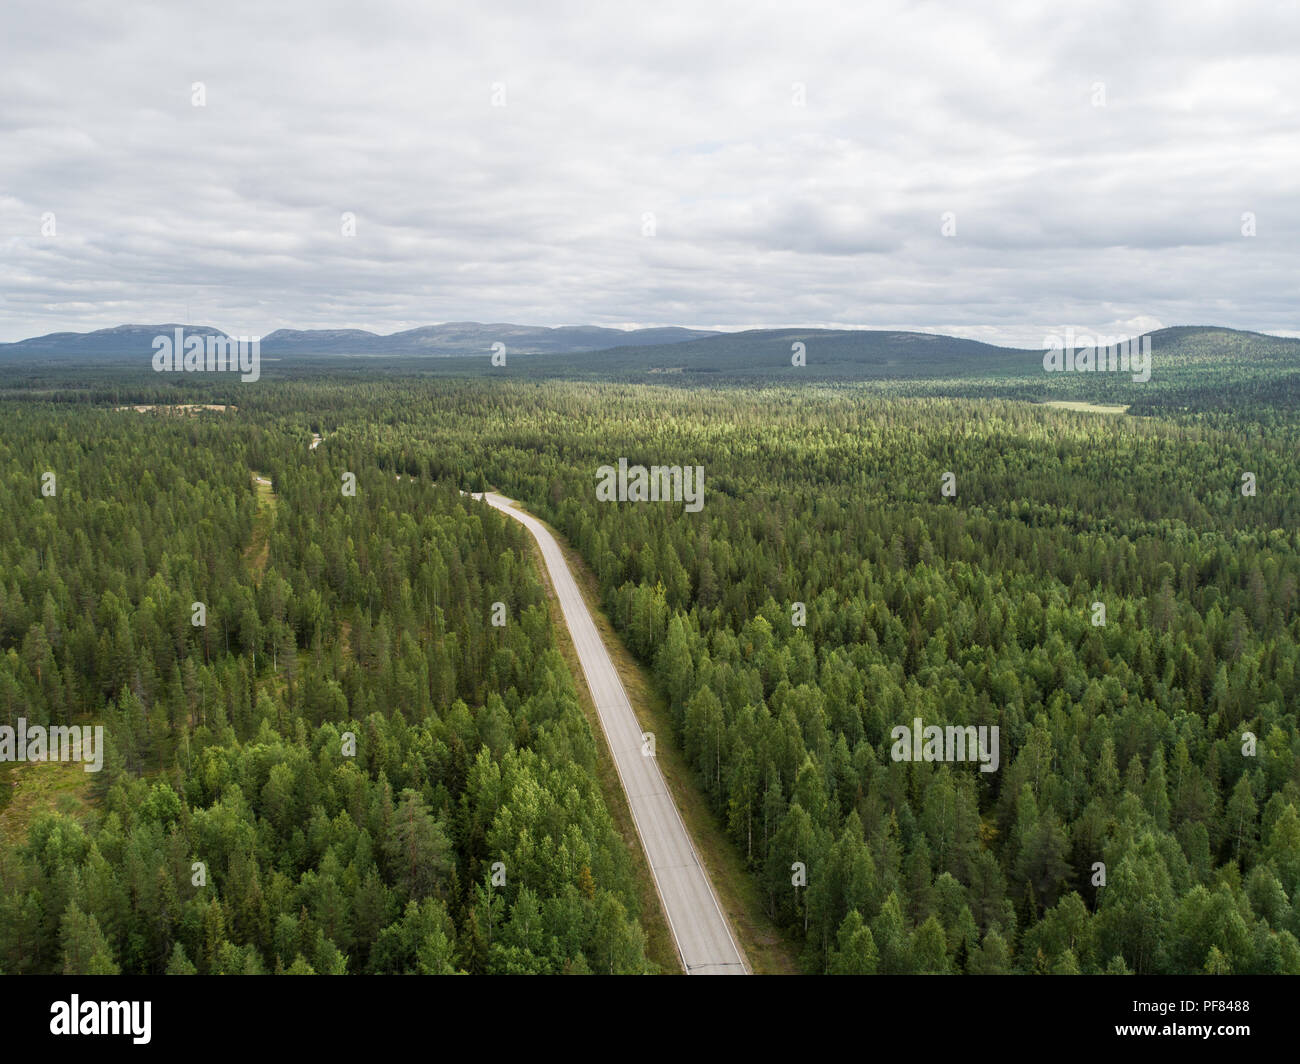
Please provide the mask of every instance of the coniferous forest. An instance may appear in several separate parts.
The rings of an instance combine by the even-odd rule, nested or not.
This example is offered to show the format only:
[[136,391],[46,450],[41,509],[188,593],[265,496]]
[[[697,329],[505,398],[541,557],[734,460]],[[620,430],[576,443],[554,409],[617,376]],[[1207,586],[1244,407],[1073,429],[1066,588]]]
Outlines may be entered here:
[[[603,610],[671,716],[673,745],[799,971],[837,974],[1300,973],[1300,420],[1285,402],[1224,403],[1223,395],[1266,394],[1267,363],[1214,384],[1152,382],[1126,415],[1056,408],[988,379],[944,383],[570,380],[504,373],[460,377],[351,367],[270,375],[256,384],[168,384],[125,370],[37,370],[11,378],[0,402],[0,724],[103,725],[103,766],[0,764],[0,970],[6,973],[650,973],[672,965],[649,946],[651,920],[629,838],[600,784],[601,740],[584,708],[528,532],[464,492],[497,489],[549,523],[587,564]],[[597,501],[597,468],[619,462],[703,467],[704,505]],[[999,729],[999,765],[897,760],[893,729],[924,724]]]

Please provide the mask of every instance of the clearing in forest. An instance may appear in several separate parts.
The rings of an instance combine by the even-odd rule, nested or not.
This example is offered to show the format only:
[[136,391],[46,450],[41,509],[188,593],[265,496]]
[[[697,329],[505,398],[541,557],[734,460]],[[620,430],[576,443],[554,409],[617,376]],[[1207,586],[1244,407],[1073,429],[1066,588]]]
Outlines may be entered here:
[[259,575],[264,572],[269,558],[269,534],[278,500],[272,488],[272,482],[257,471],[251,473],[256,490],[257,498],[257,508],[252,537],[244,556],[252,571]]
[[1043,405],[1060,409],[1083,412],[1110,414],[1124,414],[1129,409],[1128,405],[1105,405],[1079,401],[1071,401],[1058,400],[1054,401],[1046,401]]
[[48,812],[61,812],[81,821],[89,806],[89,788],[92,777],[79,763],[51,762],[0,763],[0,843],[7,849],[19,844],[26,838],[29,826],[41,815]]

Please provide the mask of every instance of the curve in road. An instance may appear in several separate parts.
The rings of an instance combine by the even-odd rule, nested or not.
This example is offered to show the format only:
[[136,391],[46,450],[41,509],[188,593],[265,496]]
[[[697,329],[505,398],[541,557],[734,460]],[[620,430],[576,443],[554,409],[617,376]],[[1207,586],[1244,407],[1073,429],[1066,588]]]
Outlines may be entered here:
[[542,523],[504,496],[489,492],[472,494],[525,526],[538,542],[582,667],[685,971],[689,974],[750,974],[710,881],[654,757],[643,755],[643,734],[625,690],[555,538]]

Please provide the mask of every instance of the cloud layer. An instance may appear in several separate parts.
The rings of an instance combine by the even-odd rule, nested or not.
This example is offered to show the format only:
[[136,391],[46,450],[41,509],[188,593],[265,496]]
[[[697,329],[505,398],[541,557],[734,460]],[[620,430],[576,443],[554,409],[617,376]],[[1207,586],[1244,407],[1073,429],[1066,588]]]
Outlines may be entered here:
[[[1174,324],[1218,324],[1297,334],[1300,13],[1293,3],[997,4],[997,15],[968,4],[669,3],[339,3],[185,5],[6,0],[0,29],[0,340],[137,321],[192,320],[251,335],[279,327],[395,330],[445,320],[748,327],[791,324],[919,328],[1029,346],[1064,325],[1111,332]],[[345,211],[355,216],[355,236],[343,235]]]

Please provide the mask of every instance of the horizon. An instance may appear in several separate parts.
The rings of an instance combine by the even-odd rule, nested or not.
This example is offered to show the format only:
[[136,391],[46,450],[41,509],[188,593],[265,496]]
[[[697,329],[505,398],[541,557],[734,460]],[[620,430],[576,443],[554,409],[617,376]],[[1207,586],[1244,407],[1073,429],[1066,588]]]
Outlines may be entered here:
[[[323,332],[364,332],[381,340],[415,330],[459,325],[487,327],[494,326],[536,329],[570,329],[593,328],[633,332],[657,329],[675,329],[714,332],[720,335],[750,332],[768,332],[788,330],[807,330],[853,332],[907,333],[973,341],[1008,350],[1028,351],[1042,349],[1043,343],[1006,343],[933,327],[902,327],[867,325],[815,324],[743,325],[739,326],[663,324],[605,324],[589,322],[559,325],[542,325],[517,321],[483,321],[460,318],[406,327],[389,332],[381,332],[361,326],[331,326],[303,328],[282,325],[263,332],[227,328],[209,323],[155,322],[127,322],[85,330],[58,329],[13,340],[0,340],[0,348],[58,336],[79,337],[125,329],[177,328],[214,329],[229,337],[244,337],[263,341],[279,332],[298,333]],[[1104,330],[1061,323],[1044,327],[1043,334],[1070,330],[1081,336],[1117,336],[1133,339],[1171,329],[1218,330],[1249,333],[1286,339],[1300,339],[1300,330],[1269,330],[1214,324],[1186,324],[1160,325],[1137,332],[1113,334]]]

